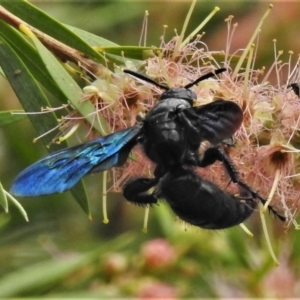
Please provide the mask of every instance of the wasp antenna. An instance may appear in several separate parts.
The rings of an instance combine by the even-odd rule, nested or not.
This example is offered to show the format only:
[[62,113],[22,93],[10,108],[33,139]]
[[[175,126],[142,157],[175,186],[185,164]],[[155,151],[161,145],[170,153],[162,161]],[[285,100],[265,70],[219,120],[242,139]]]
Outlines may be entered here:
[[124,69],[123,72],[127,74],[129,74],[139,79],[143,80],[156,86],[160,88],[165,90],[169,90],[170,88],[164,85],[160,84],[151,78],[145,75],[132,71],[133,70]]
[[226,68],[221,68],[219,69],[218,69],[214,71],[208,73],[200,77],[193,82],[192,82],[185,86],[186,89],[188,89],[194,85],[198,84],[197,83],[207,79],[223,72],[227,70]]

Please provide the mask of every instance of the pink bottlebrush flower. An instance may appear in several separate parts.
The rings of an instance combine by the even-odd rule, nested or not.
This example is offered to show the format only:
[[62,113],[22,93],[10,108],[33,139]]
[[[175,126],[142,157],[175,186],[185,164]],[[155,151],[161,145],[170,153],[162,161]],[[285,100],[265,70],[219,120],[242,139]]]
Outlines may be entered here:
[[142,247],[141,254],[143,259],[145,262],[146,266],[150,267],[152,269],[157,269],[157,268],[161,269],[172,264],[174,261],[176,256],[175,249],[170,244],[167,240],[161,239],[156,239],[146,242]]

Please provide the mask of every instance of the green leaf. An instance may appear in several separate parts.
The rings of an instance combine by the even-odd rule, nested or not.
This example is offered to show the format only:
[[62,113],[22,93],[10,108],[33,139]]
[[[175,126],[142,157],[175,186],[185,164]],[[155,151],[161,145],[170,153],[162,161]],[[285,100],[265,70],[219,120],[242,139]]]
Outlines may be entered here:
[[123,56],[124,57],[139,60],[144,60],[153,57],[156,53],[162,49],[157,48],[137,46],[121,46],[108,40],[85,31],[68,25],[64,25],[71,30],[79,36],[91,46],[96,50],[104,53],[106,58],[115,62],[119,62],[123,64],[124,62]]
[[0,0],[0,4],[12,13],[32,26],[38,29],[44,33],[79,51],[84,53],[94,59],[100,62],[104,62],[105,61],[102,55],[101,55],[91,47],[84,41],[73,32],[66,27],[61,23],[57,21],[33,5],[26,1],[22,0]]
[[94,48],[100,52],[106,53],[105,54],[105,56],[108,57],[107,54],[111,54],[123,57],[139,60],[144,60],[155,56],[155,52],[160,51],[157,49],[155,49],[151,47],[129,46],[118,46],[116,47],[96,47]]
[[81,29],[68,25],[65,24],[66,27],[77,35],[81,38],[87,43],[91,46],[97,46],[114,47],[118,47],[119,45],[104,38],[100,37],[96,35]]
[[49,260],[26,267],[17,270],[8,274],[1,279],[0,280],[0,297],[6,297],[17,296],[24,292],[34,289],[41,288],[52,285],[56,282],[58,282],[68,275],[80,268],[85,266],[89,261],[88,257],[84,255],[80,255],[74,256],[68,256],[68,259],[60,260]]
[[[6,125],[16,122],[23,119],[27,117],[27,116],[24,111],[21,111],[14,110],[10,111],[0,111],[0,127]],[[15,113],[17,114],[14,114]]]
[[87,254],[65,255],[63,259],[52,259],[19,269],[15,270],[1,278],[0,279],[0,297],[12,297],[21,295],[26,292],[43,289],[43,288],[48,289],[58,283],[61,283],[62,280],[76,271],[86,267],[94,261],[98,261],[100,257],[106,253],[108,248],[111,251],[116,251],[124,248],[133,243],[135,237],[128,234],[124,234],[102,245],[97,249]]
[[76,201],[83,210],[87,215],[90,220],[92,218],[91,215],[88,198],[86,191],[85,186],[82,180],[81,179],[71,190],[71,192]]
[[[0,64],[7,78],[10,83],[23,107],[26,112],[33,112],[40,111],[41,107],[49,106],[49,102],[32,75],[12,48],[4,40],[0,38]],[[57,119],[53,113],[49,113],[45,114],[29,114],[28,116],[39,135],[43,134],[51,129],[55,128],[57,125]],[[88,201],[82,181],[71,190],[76,200],[85,212],[90,216]],[[55,137],[55,133],[46,134],[42,140],[46,146],[52,142]],[[62,143],[59,145],[53,144],[52,149],[57,150],[66,147],[66,143]],[[66,72],[58,63],[54,58],[53,58],[63,71]],[[79,90],[79,88],[76,83],[75,84]]]
[[[7,79],[10,83],[24,109],[27,112],[37,112],[41,110],[41,107],[50,106],[47,98],[42,91],[34,78],[14,50],[0,37],[0,64]],[[47,114],[29,114],[28,116],[39,135],[43,134],[49,130],[57,126],[57,121],[55,116],[52,112]],[[47,145],[51,143],[52,139],[55,137],[54,133],[50,133],[43,138],[43,142]],[[59,149],[58,145],[54,145],[54,148]]]
[[43,62],[45,67],[50,75],[57,85],[67,98],[69,101],[86,120],[99,132],[103,135],[109,133],[109,128],[104,118],[100,115],[98,115],[99,123],[95,121],[96,110],[93,104],[88,101],[82,102],[82,91],[81,89],[74,80],[69,74],[62,66],[53,55],[36,37],[26,26],[22,26],[22,29],[25,33],[32,41],[38,52]]
[[40,59],[36,50],[28,41],[24,36],[12,27],[6,23],[0,20],[0,34],[16,53],[21,60],[26,66],[35,79],[39,82],[57,99],[63,103],[67,102],[65,95],[61,91],[45,69],[44,65],[41,59]]

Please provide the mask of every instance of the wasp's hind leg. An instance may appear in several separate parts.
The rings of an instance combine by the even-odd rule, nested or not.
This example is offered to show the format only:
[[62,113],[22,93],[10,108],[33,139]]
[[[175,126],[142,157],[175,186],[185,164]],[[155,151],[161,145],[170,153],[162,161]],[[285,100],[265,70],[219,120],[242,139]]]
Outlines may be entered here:
[[149,191],[152,188],[157,185],[158,181],[156,178],[138,178],[128,182],[124,187],[123,190],[123,194],[125,198],[129,201],[139,205],[153,204],[157,203],[157,200],[154,193]]
[[[263,205],[265,204],[267,200],[261,196],[258,192],[251,188],[251,187],[241,180],[238,172],[234,164],[231,159],[227,156],[223,149],[222,149],[218,147],[214,147],[207,150],[202,161],[200,166],[206,166],[211,164],[215,161],[217,160],[222,161],[224,165],[230,178],[231,178],[232,182],[237,184],[241,187],[248,192],[249,192],[252,197],[260,200]],[[282,221],[285,221],[286,218],[279,214],[272,206],[268,206],[269,211],[270,211]]]
[[154,178],[140,178],[134,179],[130,181],[124,186],[123,190],[123,194],[125,198],[129,201],[134,203],[138,205],[154,204],[158,202],[158,194],[155,188],[153,191],[153,189],[159,182],[161,177],[165,174],[163,168],[158,166],[155,170],[154,174]]

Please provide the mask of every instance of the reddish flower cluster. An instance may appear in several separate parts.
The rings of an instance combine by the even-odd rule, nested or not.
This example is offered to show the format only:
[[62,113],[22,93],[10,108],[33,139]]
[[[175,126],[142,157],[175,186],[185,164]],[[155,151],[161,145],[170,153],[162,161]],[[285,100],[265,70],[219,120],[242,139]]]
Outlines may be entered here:
[[[276,209],[283,211],[288,219],[294,222],[294,217],[299,205],[300,188],[299,145],[300,102],[298,97],[292,90],[287,88],[286,82],[292,83],[290,79],[281,79],[280,75],[283,68],[292,69],[290,64],[279,64],[277,53],[274,64],[264,77],[264,69],[254,69],[255,56],[253,42],[260,30],[256,30],[247,47],[240,56],[234,53],[235,57],[240,57],[239,62],[235,65],[235,69],[231,70],[231,64],[230,46],[233,36],[235,25],[231,25],[232,17],[226,19],[228,26],[228,38],[224,52],[210,51],[202,41],[200,35],[190,42],[183,42],[178,35],[168,43],[162,42],[160,55],[147,59],[144,63],[146,74],[157,81],[171,87],[183,86],[210,71],[220,67],[217,59],[221,54],[223,58],[222,68],[224,66],[229,70],[218,78],[211,78],[200,83],[192,88],[197,94],[196,106],[205,104],[220,98],[233,101],[240,105],[244,113],[244,123],[235,135],[236,146],[229,149],[230,155],[237,167],[244,181],[259,192],[262,196],[271,200]],[[108,79],[98,79],[84,96],[84,101],[91,101],[98,109],[99,114],[106,121],[108,129],[113,132],[135,124],[137,120],[141,120],[146,113],[154,104],[161,91],[147,83],[133,79],[119,71]],[[143,155],[141,150],[137,146],[130,161],[122,168],[113,170],[113,182],[112,189],[117,190],[130,177],[137,175],[151,176],[152,165]],[[228,187],[229,180],[227,175],[220,164],[215,164],[211,167],[199,170],[202,176],[235,193],[236,189],[233,184]],[[269,85],[268,80],[273,68],[278,82],[276,86]],[[297,77],[298,72],[296,68],[290,73],[288,78]],[[241,65],[249,55],[246,69],[241,69]],[[268,13],[268,11],[263,17],[258,28]]]

